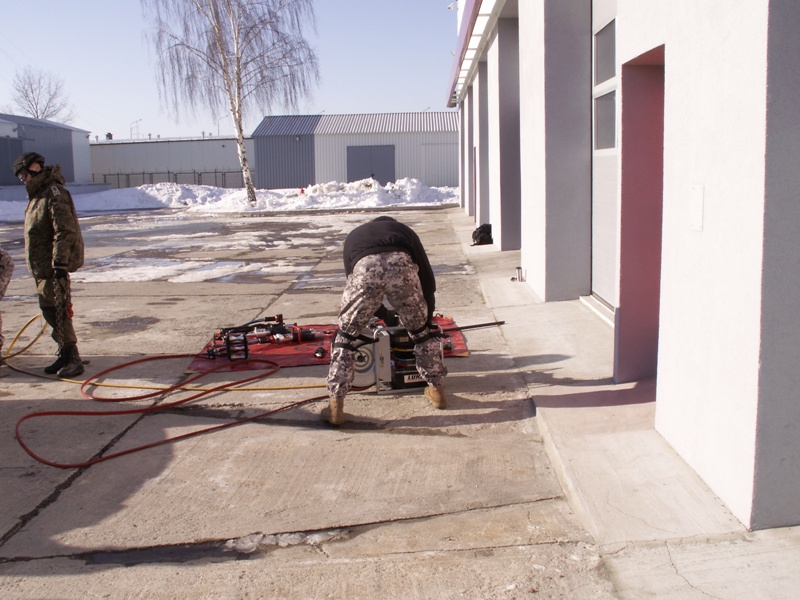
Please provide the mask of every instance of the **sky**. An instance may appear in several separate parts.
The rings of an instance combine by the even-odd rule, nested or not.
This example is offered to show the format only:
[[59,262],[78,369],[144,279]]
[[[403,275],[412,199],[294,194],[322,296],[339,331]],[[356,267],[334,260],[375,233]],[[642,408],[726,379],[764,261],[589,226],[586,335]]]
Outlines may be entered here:
[[[145,37],[146,24],[139,0],[38,0],[30,6],[24,4],[0,21],[0,113],[11,106],[11,86],[16,72],[30,66],[53,74],[63,80],[66,95],[77,116],[70,124],[102,139],[108,131],[117,139],[168,137],[199,137],[204,134],[233,135],[233,127],[228,114],[213,115],[204,107],[195,114],[172,115],[161,101],[156,83],[155,56]],[[457,37],[456,10],[447,9],[453,0],[316,0],[316,32],[310,30],[304,35],[316,53],[320,67],[320,80],[311,98],[304,100],[296,110],[275,106],[268,114],[332,114],[435,111],[449,110],[446,105]],[[245,132],[249,135],[265,116],[256,106],[245,120]]]

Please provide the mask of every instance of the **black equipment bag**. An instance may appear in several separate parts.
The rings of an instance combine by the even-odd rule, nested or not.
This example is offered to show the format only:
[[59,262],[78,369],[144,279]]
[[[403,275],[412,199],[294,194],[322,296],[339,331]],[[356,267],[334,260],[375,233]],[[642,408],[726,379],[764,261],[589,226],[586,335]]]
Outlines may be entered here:
[[473,245],[484,245],[493,243],[491,232],[491,224],[482,224],[477,228],[473,231],[472,235]]

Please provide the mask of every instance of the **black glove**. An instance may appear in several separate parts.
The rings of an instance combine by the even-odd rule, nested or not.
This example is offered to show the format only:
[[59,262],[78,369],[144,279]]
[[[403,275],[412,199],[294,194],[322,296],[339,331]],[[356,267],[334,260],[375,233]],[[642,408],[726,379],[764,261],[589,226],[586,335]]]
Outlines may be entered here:
[[387,309],[383,320],[387,327],[395,327],[399,325],[400,321],[398,315],[396,311],[391,309]]
[[381,304],[375,313],[376,317],[382,320],[387,327],[394,327],[399,325],[399,318],[396,311],[392,309],[387,308],[385,305]]
[[68,277],[68,270],[64,268],[60,268],[56,267],[53,271],[54,271],[54,279],[67,279]]

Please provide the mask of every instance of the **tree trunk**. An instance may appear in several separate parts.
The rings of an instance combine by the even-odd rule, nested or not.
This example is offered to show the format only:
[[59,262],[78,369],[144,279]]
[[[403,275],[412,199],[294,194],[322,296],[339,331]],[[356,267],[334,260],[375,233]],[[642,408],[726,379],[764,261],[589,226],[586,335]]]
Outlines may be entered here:
[[248,200],[251,206],[255,207],[257,204],[257,200],[255,192],[255,187],[253,183],[246,151],[244,136],[243,131],[241,114],[234,114],[233,117],[237,143],[237,148],[243,179],[243,183],[247,193]]

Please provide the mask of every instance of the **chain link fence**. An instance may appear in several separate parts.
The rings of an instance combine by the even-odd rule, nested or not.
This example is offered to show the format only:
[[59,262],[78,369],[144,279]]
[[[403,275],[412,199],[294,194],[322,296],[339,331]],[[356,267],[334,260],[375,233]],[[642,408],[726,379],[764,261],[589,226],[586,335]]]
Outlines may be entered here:
[[[93,175],[93,182],[98,183],[98,178],[102,176],[102,183],[108,185],[113,189],[136,187],[147,184],[164,183],[203,185],[224,188],[244,188],[243,177],[241,171],[216,171],[166,172],[149,172],[104,174],[101,176]],[[251,176],[255,181],[255,173],[251,169]]]

